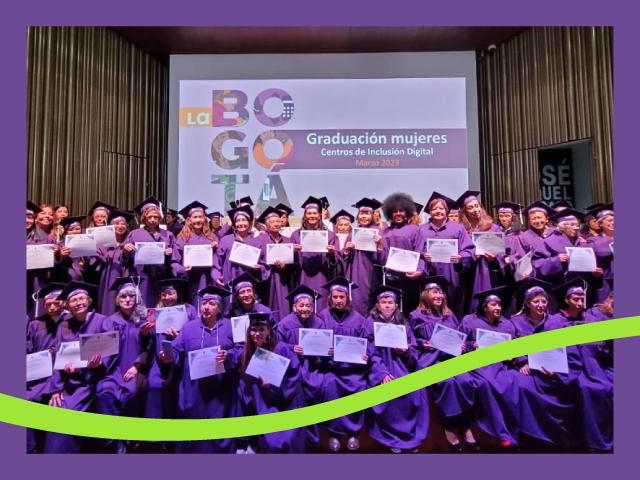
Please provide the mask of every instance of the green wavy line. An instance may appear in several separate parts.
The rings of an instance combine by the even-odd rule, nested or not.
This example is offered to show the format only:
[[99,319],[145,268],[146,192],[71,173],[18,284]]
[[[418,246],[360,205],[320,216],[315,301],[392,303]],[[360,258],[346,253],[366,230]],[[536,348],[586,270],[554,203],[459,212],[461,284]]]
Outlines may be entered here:
[[76,435],[110,439],[160,441],[199,440],[248,436],[280,431],[322,422],[368,408],[462,373],[487,365],[519,356],[560,347],[611,339],[640,336],[640,316],[592,323],[528,336],[477,350],[418,371],[388,383],[343,398],[312,406],[278,413],[253,416],[219,419],[182,420],[138,418],[109,416],[50,407],[0,393],[0,421],[20,426]]

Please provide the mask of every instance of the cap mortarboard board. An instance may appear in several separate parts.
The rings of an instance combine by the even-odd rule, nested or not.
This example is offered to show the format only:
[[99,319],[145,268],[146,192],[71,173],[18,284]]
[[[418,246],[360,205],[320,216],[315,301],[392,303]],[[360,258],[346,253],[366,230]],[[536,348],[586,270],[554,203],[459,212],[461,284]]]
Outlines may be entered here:
[[159,209],[160,205],[160,201],[154,196],[149,196],[143,201],[134,207],[134,211],[140,215],[147,209],[154,206]]
[[[500,202],[494,205],[493,204],[493,208],[497,210],[500,214],[501,209],[502,210],[506,213],[512,213],[518,214],[522,208],[522,205],[513,202],[503,201],[505,202]],[[508,210],[511,210],[511,212],[508,212]]]
[[179,212],[185,219],[192,213],[199,210],[206,215],[207,206],[198,201],[194,201],[182,208]]
[[114,291],[119,291],[125,286],[129,284],[133,285],[136,288],[138,288],[141,282],[145,280],[145,279],[139,276],[127,276],[121,277],[115,279],[110,286],[109,290]]
[[254,217],[254,216],[253,212],[250,206],[246,205],[244,205],[228,211],[227,213],[232,221],[233,222],[238,214],[243,214],[248,217],[250,221],[252,221]]
[[81,224],[82,220],[83,220],[87,217],[85,216],[76,216],[72,217],[66,217],[60,220],[60,225],[67,229],[74,224]]
[[160,292],[168,288],[172,288],[182,293],[183,297],[187,294],[188,290],[188,282],[186,279],[178,278],[166,278],[168,279],[163,279],[158,282],[160,287]]
[[38,291],[36,295],[37,298],[48,299],[47,297],[53,298],[54,296],[57,300],[65,287],[65,284],[57,282],[51,282],[46,286]]
[[325,196],[321,197],[318,199],[321,201],[321,205],[323,209],[327,209],[330,205],[330,204],[327,197]]
[[543,291],[548,294],[550,293],[553,287],[552,284],[536,278],[529,278],[526,280],[522,281],[517,284],[517,288],[514,294],[516,298],[518,306],[522,306],[524,302],[527,295],[534,295]]
[[281,212],[283,212],[287,214],[285,215],[290,215],[293,213],[293,209],[283,203],[280,203],[274,207]]
[[436,191],[434,191],[429,198],[426,203],[425,209],[426,213],[429,213],[429,207],[433,201],[438,199],[443,200],[445,204],[447,209],[449,210],[453,208],[457,205],[456,201]]
[[111,223],[115,220],[120,218],[124,219],[126,223],[129,223],[134,218],[134,214],[130,211],[114,209],[111,213],[109,217],[109,223]]
[[423,209],[424,209],[424,205],[423,205],[419,203],[414,201],[415,209],[417,215],[421,214]]
[[474,200],[477,200],[481,193],[480,191],[473,191],[467,190],[456,200],[456,204],[457,204],[459,208],[464,208],[465,204],[470,202]]
[[244,272],[229,282],[234,292],[240,289],[250,285],[255,289],[256,284],[260,281],[250,274],[246,272]]
[[327,288],[330,292],[335,289],[337,289],[344,292],[348,292],[351,298],[351,290],[355,288],[359,288],[357,284],[353,283],[345,277],[337,277],[323,285],[323,288]]
[[344,210],[341,210],[335,214],[330,220],[333,224],[337,224],[338,220],[342,217],[344,217],[348,219],[350,223],[354,223],[355,217],[349,213]]
[[381,204],[379,201],[365,197],[354,204],[353,207],[358,208],[358,209],[365,208],[373,210],[380,208]]
[[587,282],[580,276],[576,276],[568,281],[552,289],[554,293],[558,299],[563,300],[568,296],[574,294],[586,295]]
[[614,214],[614,209],[613,211],[614,203],[604,204],[600,206],[589,211],[588,214],[594,217],[599,220],[606,217]]
[[582,213],[572,208],[566,208],[556,212],[550,217],[554,222],[558,223],[564,219],[568,219],[572,217],[578,220],[578,222],[582,223],[584,219],[585,215]]
[[523,213],[528,216],[530,213],[534,213],[537,211],[543,211],[549,217],[555,213],[551,208],[541,201],[536,201],[524,208]]
[[438,287],[443,290],[445,290],[449,284],[449,282],[444,276],[438,275],[433,276],[423,277],[421,280],[422,290],[429,289]]
[[399,289],[391,286],[385,285],[381,285],[374,289],[371,294],[375,300],[375,302],[386,296],[391,296],[398,302],[402,305],[403,292]]
[[599,209],[601,207],[605,206],[605,204],[603,203],[596,203],[589,206],[584,209],[585,213],[589,214],[591,211]]
[[254,204],[250,196],[245,196],[236,201],[236,205],[239,207],[245,205],[253,206]]
[[221,298],[224,298],[232,294],[230,291],[222,288],[215,285],[211,285],[203,288],[198,291],[198,295],[201,299],[208,295],[217,296]]
[[490,300],[497,298],[502,302],[504,296],[506,292],[506,287],[503,286],[494,288],[475,293],[474,298],[478,299],[478,305],[481,306],[489,299]]
[[280,218],[282,212],[274,207],[270,206],[269,205],[262,213],[258,218],[258,222],[264,224],[266,224],[267,219],[273,216]]
[[210,213],[207,216],[210,220],[214,218],[220,218],[224,215],[221,212],[217,211]]
[[238,202],[236,201],[232,201],[229,203],[230,209],[236,209],[238,206]]
[[304,202],[301,206],[304,209],[311,207],[315,207],[320,211],[324,210],[323,202],[318,198],[311,196],[309,196]]
[[116,207],[100,201],[96,201],[90,209],[87,215],[88,216],[92,216],[95,211],[99,209],[105,209],[107,212],[107,214],[111,214],[109,213],[116,208]]
[[247,314],[249,317],[249,326],[257,326],[264,325],[269,326],[271,323],[271,313],[259,312],[250,312]]
[[67,284],[58,298],[61,300],[68,300],[70,296],[74,296],[82,291],[86,292],[94,301],[96,300],[98,291],[98,287],[96,285],[90,284],[84,282],[72,281]]
[[295,299],[300,295],[307,295],[313,299],[321,298],[319,297],[323,296],[318,292],[312,288],[305,285],[299,285],[285,297],[292,303],[295,303]]
[[33,215],[37,215],[38,213],[42,211],[42,209],[37,205],[34,202],[27,200],[26,209],[28,214],[30,211]]
[[574,208],[570,201],[564,200],[560,200],[552,205],[551,208],[556,211],[558,211],[558,209],[573,208]]

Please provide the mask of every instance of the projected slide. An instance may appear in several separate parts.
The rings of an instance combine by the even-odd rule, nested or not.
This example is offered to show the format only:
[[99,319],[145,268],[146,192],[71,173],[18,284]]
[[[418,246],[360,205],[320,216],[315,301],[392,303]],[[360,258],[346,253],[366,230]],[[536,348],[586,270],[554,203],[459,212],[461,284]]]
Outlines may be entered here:
[[399,189],[412,194],[417,202],[423,203],[434,189],[448,195],[457,195],[468,187],[467,109],[464,78],[401,78],[396,79],[232,80],[181,80],[179,87],[179,134],[178,199],[180,207],[197,199],[216,209],[227,209],[230,201],[249,195],[253,198],[259,212],[268,206],[283,202],[296,210],[308,195],[327,195],[333,211],[346,207],[365,196],[381,199]]

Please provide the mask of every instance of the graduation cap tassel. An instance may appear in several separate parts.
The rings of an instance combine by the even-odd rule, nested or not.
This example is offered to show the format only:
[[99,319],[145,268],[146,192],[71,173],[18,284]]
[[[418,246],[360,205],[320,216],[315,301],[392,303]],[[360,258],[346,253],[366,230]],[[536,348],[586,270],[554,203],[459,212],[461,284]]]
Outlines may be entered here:
[[35,317],[33,318],[38,318],[38,293],[36,292],[35,291],[32,295],[32,299],[34,300],[35,306]]
[[520,208],[518,214],[519,212],[519,217],[520,225],[523,226],[524,226],[523,216],[522,212],[522,208]]
[[386,271],[387,271],[386,267],[383,266],[382,269],[383,270],[382,283],[383,286],[386,286]]

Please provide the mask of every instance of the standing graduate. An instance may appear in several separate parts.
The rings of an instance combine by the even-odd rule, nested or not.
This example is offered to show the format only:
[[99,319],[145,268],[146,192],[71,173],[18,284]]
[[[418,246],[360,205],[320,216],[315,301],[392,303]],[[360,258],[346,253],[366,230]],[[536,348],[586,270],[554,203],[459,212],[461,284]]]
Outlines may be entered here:
[[[587,238],[586,246],[592,248],[596,257],[597,266],[603,270],[603,277],[608,278],[613,276],[613,262],[614,254],[613,250],[614,236],[614,217],[613,204],[603,206],[592,212],[600,228],[599,234]],[[606,300],[610,292],[608,282],[599,279],[593,282],[593,303],[601,303]]]
[[91,269],[92,257],[71,257],[72,248],[65,245],[67,235],[73,235],[82,234],[82,220],[86,217],[82,216],[75,217],[67,217],[61,220],[60,225],[64,228],[64,233],[57,244],[59,251],[59,255],[53,273],[53,279],[58,282],[63,283],[67,283],[71,281],[77,281],[81,282],[89,280],[85,274],[87,269]]
[[185,222],[182,222],[179,217],[179,212],[173,209],[167,208],[165,214],[165,222],[167,229],[177,238],[179,233],[182,231]]
[[[353,337],[368,338],[368,333],[365,317],[352,308],[352,293],[359,288],[344,277],[338,277],[327,284],[330,294],[327,308],[319,313],[322,323],[322,328],[332,330],[334,335]],[[321,392],[321,401],[325,402],[337,399],[367,389],[368,353],[362,357],[363,364],[358,364],[336,361],[331,358],[327,359],[324,378],[324,387]],[[327,426],[329,433],[329,449],[337,452],[341,447],[340,437],[347,437],[346,448],[352,451],[358,450],[360,445],[358,436],[365,423],[365,411],[360,411],[328,421]]]
[[[386,383],[415,371],[417,367],[418,348],[414,335],[399,309],[399,300],[402,292],[391,286],[381,286],[374,292],[376,303],[366,321],[370,345],[372,345],[370,352],[371,365],[368,381],[370,387]],[[389,448],[394,453],[405,451],[416,452],[428,433],[429,411],[425,389],[421,389],[390,401],[372,407],[369,434],[375,440]],[[405,325],[408,349],[381,347],[375,346],[374,327],[376,322]]]
[[[271,326],[268,314],[252,313],[250,317],[250,322],[244,347],[240,370],[241,374],[239,392],[243,415],[258,415],[274,413],[305,407],[304,395],[302,385],[302,370],[296,355],[286,343],[279,341]],[[254,378],[246,373],[247,368],[258,347],[286,358],[290,361],[280,386],[269,384],[264,378]],[[304,453],[305,449],[306,437],[305,429],[300,428],[283,431],[258,435],[256,449],[260,453]]]
[[328,230],[322,220],[323,204],[321,199],[310,196],[302,205],[304,211],[301,229],[294,232],[291,237],[291,241],[296,249],[299,265],[300,277],[298,283],[305,285],[317,291],[321,294],[318,305],[318,311],[326,308],[326,301],[328,293],[324,285],[337,274],[338,264],[336,253],[338,246],[338,240],[333,232],[328,231],[328,243],[326,253],[306,252],[301,252],[301,230]]
[[[331,224],[334,226],[333,231],[338,241],[337,246],[340,253],[345,248],[345,244],[352,230],[352,224],[355,220],[355,217],[343,209],[335,214],[330,220]],[[338,268],[337,274],[343,275],[342,268]]]
[[533,251],[541,245],[554,229],[549,222],[549,217],[555,212],[541,201],[536,201],[525,208],[523,212],[527,220],[528,228],[518,235],[518,242],[517,249],[514,255],[514,261],[517,261],[528,253]]
[[195,299],[199,290],[213,283],[212,266],[207,267],[193,266],[185,262],[184,250],[187,245],[210,245],[212,250],[211,255],[211,265],[213,261],[218,244],[218,240],[209,228],[206,213],[207,206],[195,200],[180,211],[185,220],[184,226],[178,234],[173,255],[172,272],[175,277],[185,277],[188,281],[188,293],[186,301],[191,302]]
[[521,232],[522,225],[516,226],[516,216],[520,214],[520,222],[522,222],[521,210],[524,209],[522,205],[512,202],[502,201],[492,207],[497,210],[498,225],[504,234],[506,255],[505,260],[509,264],[513,265],[518,258],[518,254],[520,246],[518,238]]
[[[352,308],[363,316],[368,315],[371,292],[380,285],[380,276],[375,265],[384,265],[386,258],[386,252],[381,230],[378,230],[378,234],[373,238],[376,244],[376,251],[356,250],[352,234],[347,239],[342,254],[342,267],[344,276],[360,288],[352,291]],[[357,218],[357,227],[362,228],[379,228],[374,223],[373,212],[382,205],[377,201],[365,197],[357,202],[354,206],[358,209]]]
[[[139,276],[145,279],[140,289],[144,305],[153,305],[159,295],[159,280],[171,276],[171,267],[173,250],[175,246],[175,238],[171,232],[159,228],[160,216],[160,202],[154,197],[149,197],[138,205],[134,209],[140,216],[141,227],[130,232],[125,241],[123,259],[128,268],[128,273],[133,276]],[[165,247],[164,252],[164,265],[135,265],[134,260],[136,249],[135,242],[163,242]]]
[[[180,417],[186,419],[201,419],[224,418],[238,416],[239,408],[237,393],[238,385],[237,370],[242,352],[234,345],[231,325],[228,319],[223,317],[224,299],[228,292],[215,286],[209,286],[199,291],[199,317],[183,326],[182,330],[171,344],[171,355],[163,347],[159,353],[160,360],[178,370],[180,379],[179,396]],[[214,361],[225,369],[223,373],[192,380],[190,370],[190,354],[208,347],[220,347]],[[177,453],[235,453],[235,439],[220,439],[218,440],[192,441],[179,442],[176,446]]]
[[91,219],[90,223],[90,227],[97,227],[106,226],[108,219],[115,207],[101,201],[96,201],[90,209],[86,215]]
[[[433,192],[427,203],[427,210],[430,216],[429,221],[420,227],[419,249],[425,261],[425,274],[429,276],[443,276],[447,282],[447,297],[457,319],[461,318],[464,313],[465,298],[464,277],[464,272],[468,272],[473,267],[475,248],[468,233],[462,225],[448,219],[447,213],[455,201],[437,192]],[[458,252],[450,258],[450,263],[434,262],[428,249],[428,239],[457,239]]]
[[294,210],[290,208],[291,207],[283,203],[280,203],[274,207],[274,208],[280,212],[281,226],[282,228],[290,226],[289,223],[289,217],[293,212]]
[[257,312],[271,314],[271,309],[267,306],[261,303],[257,295],[256,288],[257,280],[248,273],[243,273],[231,281],[230,284],[233,296],[229,311],[229,317],[240,316]]
[[[509,448],[517,444],[519,432],[519,412],[518,408],[519,394],[515,366],[513,360],[507,360],[473,370],[470,374],[478,379],[476,390],[476,423],[481,429],[499,440],[503,448]],[[515,329],[512,323],[502,315],[502,298],[505,294],[505,287],[499,287],[476,293],[477,305],[477,311],[463,318],[459,329],[467,335],[466,350],[470,351],[478,348],[477,337],[477,329],[482,329],[515,336]]]
[[63,236],[64,232],[64,227],[60,224],[61,220],[70,216],[69,207],[63,204],[54,206],[54,220],[53,235],[57,240]]
[[[470,427],[472,422],[478,379],[467,372],[434,384],[427,389],[436,406],[444,418],[444,432],[451,451],[456,452],[462,452],[464,444],[474,446],[476,442]],[[425,368],[454,357],[434,348],[430,341],[436,325],[439,324],[457,330],[459,323],[454,313],[449,307],[445,292],[448,282],[444,276],[433,276],[424,278],[425,284],[422,291],[418,308],[410,313],[410,320],[419,348],[418,361],[418,368]],[[465,347],[464,341],[460,347],[463,352]]]
[[[26,210],[26,245],[36,245],[51,244],[54,252],[58,253],[59,249],[49,234],[48,229],[52,221],[50,217],[50,210],[45,203],[41,207],[31,201],[27,201]],[[42,310],[41,300],[37,297],[36,293],[43,288],[51,281],[53,268],[48,268],[44,269],[35,269],[27,271],[27,295],[26,304],[29,317],[37,316]]]
[[[99,355],[95,355],[88,362],[86,368],[76,368],[69,364],[65,365],[63,370],[55,370],[46,388],[46,393],[50,394],[49,405],[79,411],[91,411],[95,399],[96,385],[105,375],[106,367]],[[63,290],[58,298],[66,302],[66,306],[70,314],[60,323],[56,335],[54,349],[59,352],[62,343],[79,341],[80,335],[101,333],[104,316],[91,310],[97,291],[96,286],[80,282],[70,282]],[[86,438],[52,432],[48,432],[45,439],[44,453],[79,453],[86,442]]]

